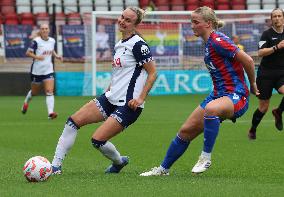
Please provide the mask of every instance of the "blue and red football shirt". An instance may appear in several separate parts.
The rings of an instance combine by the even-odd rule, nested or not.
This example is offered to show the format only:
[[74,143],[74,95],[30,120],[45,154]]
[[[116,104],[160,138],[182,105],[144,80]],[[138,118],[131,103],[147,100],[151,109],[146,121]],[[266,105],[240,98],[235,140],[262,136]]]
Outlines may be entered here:
[[204,59],[206,66],[208,69],[212,79],[214,88],[213,91],[214,96],[218,97],[223,96],[227,94],[234,93],[234,92],[247,97],[249,94],[248,88],[245,82],[245,77],[243,67],[241,63],[236,61],[234,57],[239,50],[240,50],[227,36],[220,32],[212,32],[208,40],[205,45],[205,55]]

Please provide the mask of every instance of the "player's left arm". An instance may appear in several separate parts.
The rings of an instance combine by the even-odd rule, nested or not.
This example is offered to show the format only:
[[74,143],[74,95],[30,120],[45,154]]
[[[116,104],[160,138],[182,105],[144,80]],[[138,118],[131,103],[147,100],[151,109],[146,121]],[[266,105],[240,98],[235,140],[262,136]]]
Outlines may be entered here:
[[59,55],[53,50],[52,54],[55,58],[61,60],[59,61],[63,61],[63,57]]
[[255,74],[255,66],[253,59],[247,54],[244,51],[240,50],[235,54],[235,60],[239,62],[243,65],[244,69],[247,74],[249,82],[250,82],[250,86],[251,92],[257,96],[260,94],[257,88]]
[[145,100],[155,81],[157,77],[156,66],[154,61],[150,61],[150,62],[143,64],[143,68],[146,70],[147,74],[148,74],[147,79],[144,86],[142,91],[139,97],[135,99],[133,99],[128,102],[128,106],[134,110],[136,110],[138,106],[140,106]]

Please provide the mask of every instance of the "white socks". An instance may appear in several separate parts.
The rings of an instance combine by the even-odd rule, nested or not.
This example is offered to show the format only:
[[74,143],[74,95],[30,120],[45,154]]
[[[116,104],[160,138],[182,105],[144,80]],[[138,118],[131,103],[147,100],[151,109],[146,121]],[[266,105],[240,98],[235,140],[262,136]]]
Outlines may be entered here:
[[25,103],[29,103],[32,98],[31,89],[26,96],[25,100],[24,101]]
[[68,152],[72,147],[75,141],[77,134],[77,129],[66,124],[65,123],[65,127],[60,138],[59,139],[56,149],[53,161],[52,160],[52,165],[57,167],[62,165],[62,163],[65,157]]
[[46,98],[46,102],[48,113],[48,114],[52,114],[50,113],[54,112],[54,95],[48,95],[47,93]]
[[114,164],[121,164],[122,162],[120,154],[115,147],[111,142],[107,141],[104,145],[98,148],[98,149],[104,156],[112,161],[113,161]]
[[210,160],[211,160],[211,153],[207,153],[203,151],[202,150],[201,156],[202,156]]

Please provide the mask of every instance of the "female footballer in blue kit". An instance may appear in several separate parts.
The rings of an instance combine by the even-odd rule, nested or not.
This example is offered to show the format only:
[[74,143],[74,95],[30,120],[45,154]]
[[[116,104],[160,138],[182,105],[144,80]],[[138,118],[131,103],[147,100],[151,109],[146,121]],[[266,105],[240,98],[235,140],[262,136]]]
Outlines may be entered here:
[[192,168],[192,173],[201,173],[207,170],[211,165],[211,153],[217,137],[221,120],[227,119],[235,119],[243,115],[246,111],[248,107],[249,97],[249,91],[245,82],[244,69],[247,73],[251,88],[253,93],[259,94],[255,82],[254,67],[254,63],[251,57],[241,50],[225,35],[216,30],[225,24],[218,20],[214,12],[211,8],[205,6],[196,9],[191,16],[191,24],[194,34],[204,40],[205,44],[205,55],[204,60],[207,68],[211,76],[214,88],[208,97],[194,110],[181,127],[176,137],[169,146],[167,153],[163,161],[159,167],[155,167],[150,170],[139,175],[142,176],[150,176],[169,175],[169,169],[174,163],[185,151],[188,147],[190,142],[204,131],[204,139],[203,150],[196,165]]
[[129,158],[126,156],[121,156],[113,144],[109,140],[131,124],[135,122],[141,113],[144,106],[144,102],[156,78],[156,68],[149,48],[145,41],[140,36],[135,33],[137,25],[142,21],[144,15],[144,11],[135,7],[129,7],[122,12],[121,16],[118,17],[118,25],[119,29],[122,34],[122,38],[114,47],[115,52],[112,65],[112,74],[111,83],[106,93],[97,98],[92,100],[68,118],[61,136],[59,139],[52,164],[54,174],[61,174],[61,166],[66,154],[73,145],[79,128],[85,125],[105,121],[94,133],[91,140],[94,147],[101,152],[104,156],[112,161],[112,164],[106,169],[105,173],[119,173],[122,168],[128,164]]

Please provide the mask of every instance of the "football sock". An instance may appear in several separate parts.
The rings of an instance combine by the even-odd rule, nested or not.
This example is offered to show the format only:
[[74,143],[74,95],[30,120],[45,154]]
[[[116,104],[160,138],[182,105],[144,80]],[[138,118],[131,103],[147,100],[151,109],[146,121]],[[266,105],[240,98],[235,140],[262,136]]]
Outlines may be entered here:
[[92,139],[92,143],[94,147],[98,149],[104,156],[110,160],[115,164],[121,164],[122,162],[120,153],[118,152],[116,148],[111,142],[107,141],[99,141],[95,139]]
[[211,153],[215,143],[215,141],[218,135],[220,123],[220,121],[219,117],[215,116],[204,116],[204,142],[203,151],[207,153]]
[[29,103],[32,98],[32,94],[31,89],[27,94],[24,101],[25,103]]
[[210,161],[211,159],[211,153],[209,153],[202,151],[201,156],[209,159]]
[[52,94],[47,94],[46,97],[46,102],[48,113],[49,114],[53,112],[54,112],[54,95]]
[[164,169],[170,169],[170,168],[174,163],[185,151],[188,147],[190,143],[189,141],[186,141],[180,138],[178,134],[175,139],[173,139],[169,147],[165,157],[161,165]]
[[265,114],[266,113],[263,113],[257,108],[254,113],[253,115],[252,122],[252,128],[255,129],[257,128],[262,119]]
[[54,158],[52,162],[52,165],[57,167],[62,165],[62,163],[65,157],[68,152],[72,147],[75,141],[77,135],[77,131],[79,128],[71,118],[68,118],[63,131],[59,139],[55,152]]
[[282,114],[282,113],[284,110],[284,97],[283,97],[279,105],[278,109],[277,109],[280,114]]

